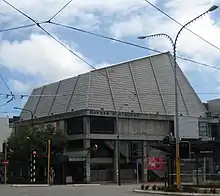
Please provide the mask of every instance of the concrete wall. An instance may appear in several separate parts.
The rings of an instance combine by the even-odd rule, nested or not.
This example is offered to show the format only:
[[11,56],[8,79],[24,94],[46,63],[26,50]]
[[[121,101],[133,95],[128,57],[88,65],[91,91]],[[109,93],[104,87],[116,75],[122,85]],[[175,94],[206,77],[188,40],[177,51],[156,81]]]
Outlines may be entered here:
[[212,100],[208,101],[208,108],[209,112],[216,113],[220,113],[220,99],[214,99],[216,100]]
[[119,131],[121,135],[125,135],[146,136],[161,136],[161,137],[169,134],[170,130],[170,123],[167,121],[148,120],[138,119],[119,119]]
[[9,128],[9,118],[5,117],[0,117],[0,152],[2,152],[3,148],[2,150],[2,145],[5,140],[7,140],[7,139],[10,135],[12,131],[12,128]]

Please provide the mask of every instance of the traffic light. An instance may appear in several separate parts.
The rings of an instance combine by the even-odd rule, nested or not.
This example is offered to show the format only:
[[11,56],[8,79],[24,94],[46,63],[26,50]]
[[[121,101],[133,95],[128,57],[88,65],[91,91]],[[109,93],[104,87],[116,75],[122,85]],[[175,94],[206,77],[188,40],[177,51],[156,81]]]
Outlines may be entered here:
[[190,152],[191,154],[190,149],[190,142],[182,142],[182,140],[179,144],[179,155],[180,159],[189,159],[190,157]]
[[170,142],[170,137],[168,136],[166,136],[164,137],[162,142],[164,143],[162,144],[170,144],[171,140]]
[[5,142],[3,142],[2,146],[2,150],[3,154],[5,154],[7,146],[6,147],[7,143]]
[[7,142],[3,142],[2,146],[2,150],[3,154],[7,153],[8,155],[9,151],[9,147]]

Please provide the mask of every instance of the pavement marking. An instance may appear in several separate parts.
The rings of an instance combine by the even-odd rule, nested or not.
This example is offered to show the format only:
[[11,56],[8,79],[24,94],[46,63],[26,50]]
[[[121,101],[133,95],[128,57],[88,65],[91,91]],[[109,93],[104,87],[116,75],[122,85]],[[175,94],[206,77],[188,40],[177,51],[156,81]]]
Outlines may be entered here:
[[47,184],[15,184],[11,185],[11,187],[49,187],[49,185]]

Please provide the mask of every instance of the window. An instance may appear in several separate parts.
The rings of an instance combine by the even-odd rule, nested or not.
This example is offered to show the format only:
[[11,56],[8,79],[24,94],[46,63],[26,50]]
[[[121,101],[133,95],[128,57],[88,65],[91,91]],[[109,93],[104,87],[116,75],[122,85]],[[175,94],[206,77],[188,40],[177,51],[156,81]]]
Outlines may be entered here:
[[208,137],[206,136],[211,137],[211,126],[209,126],[209,124],[205,122],[199,122],[199,136],[204,136]]
[[110,134],[114,133],[114,118],[102,117],[91,117],[90,128],[91,133],[98,134]]
[[83,133],[83,118],[81,117],[76,117],[74,118],[68,119],[67,122],[67,133],[68,135],[81,134]]

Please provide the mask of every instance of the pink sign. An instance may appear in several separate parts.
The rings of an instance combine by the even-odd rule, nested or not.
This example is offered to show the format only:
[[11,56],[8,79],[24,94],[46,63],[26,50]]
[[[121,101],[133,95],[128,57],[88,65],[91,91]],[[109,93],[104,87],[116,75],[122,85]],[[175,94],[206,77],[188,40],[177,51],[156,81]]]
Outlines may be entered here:
[[148,170],[165,170],[166,164],[166,162],[165,157],[161,156],[157,157],[148,157]]

